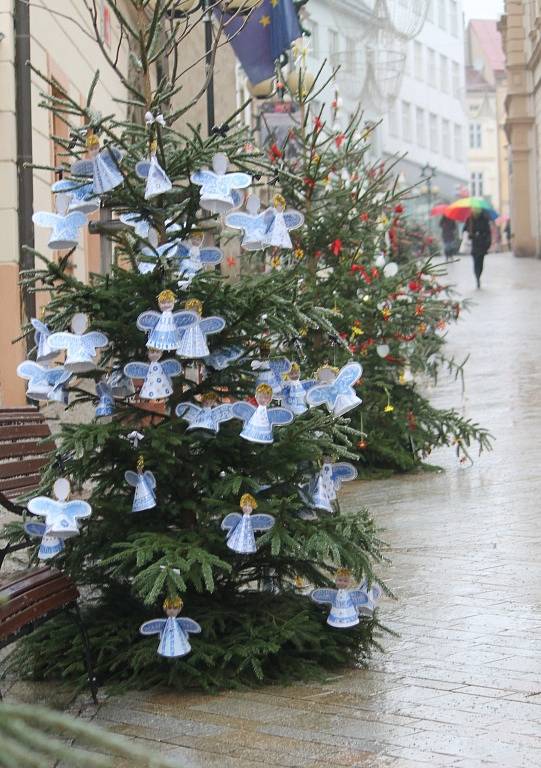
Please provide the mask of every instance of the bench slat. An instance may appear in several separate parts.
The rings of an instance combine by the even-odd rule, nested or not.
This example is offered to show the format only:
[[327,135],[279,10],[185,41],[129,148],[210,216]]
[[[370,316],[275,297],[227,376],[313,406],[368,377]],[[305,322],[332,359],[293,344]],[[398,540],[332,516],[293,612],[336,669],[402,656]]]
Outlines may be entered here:
[[[21,457],[29,457],[44,453],[49,453],[55,449],[54,443],[48,442],[28,442],[17,442],[0,444],[0,459],[7,459]],[[13,462],[15,468],[20,462]]]
[[44,422],[37,422],[33,424],[13,425],[4,425],[0,419],[0,442],[8,440],[12,441],[24,438],[32,438],[45,437],[51,434],[48,425]]
[[32,459],[8,463],[0,464],[0,479],[18,477],[39,474],[40,471],[47,462],[47,458],[43,457],[43,458]]
[[63,589],[48,595],[9,617],[4,620],[0,618],[0,639],[4,639],[14,634],[27,625],[39,619],[45,618],[47,614],[60,609],[76,601],[78,597],[78,591],[74,584],[70,584]]

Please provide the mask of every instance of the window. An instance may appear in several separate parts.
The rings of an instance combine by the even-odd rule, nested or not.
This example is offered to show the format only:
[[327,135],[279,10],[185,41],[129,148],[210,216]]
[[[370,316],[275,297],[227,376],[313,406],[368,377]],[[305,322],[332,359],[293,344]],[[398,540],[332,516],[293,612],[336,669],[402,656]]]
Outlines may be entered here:
[[434,21],[434,0],[428,0],[427,7],[427,19],[428,21],[433,23]]
[[449,13],[450,31],[453,36],[458,37],[458,11],[457,0],[450,0]]
[[426,146],[425,118],[425,114],[423,109],[416,107],[416,136],[417,144],[422,147]]
[[423,54],[422,45],[418,41],[414,41],[414,72],[415,78],[422,81],[424,79],[423,64]]
[[438,24],[441,29],[446,30],[446,0],[438,0]]
[[411,107],[410,103],[403,101],[402,104],[402,136],[404,140],[410,142],[412,138],[411,131]]
[[319,27],[318,23],[312,20],[310,20],[305,22],[305,25],[310,34],[309,43],[311,54],[314,58],[319,58],[320,53],[319,32]]
[[339,47],[339,36],[337,31],[329,28],[329,60],[332,66],[338,64],[337,58]]
[[447,157],[451,157],[451,150],[450,123],[448,119],[442,119],[442,148],[443,154]]
[[458,98],[460,97],[460,90],[461,92],[460,83],[460,68],[458,63],[453,61],[452,64],[452,91],[454,96]]
[[393,104],[388,113],[388,118],[389,134],[394,137],[399,137],[399,128],[398,115],[397,111],[396,104]]
[[471,149],[476,149],[482,147],[482,131],[480,123],[469,123],[469,145]]
[[437,83],[436,62],[436,55],[434,50],[428,47],[427,52],[427,81],[431,86],[436,87]]
[[448,60],[446,56],[440,54],[440,88],[443,93],[447,93],[449,89],[448,64]]
[[345,70],[351,74],[355,72],[356,65],[356,61],[355,40],[350,37],[346,37],[346,51]]
[[483,172],[471,172],[470,177],[470,191],[472,196],[483,196],[484,192],[484,185]]
[[462,126],[455,124],[453,129],[454,135],[454,157],[457,162],[462,162],[463,158],[463,139]]
[[429,119],[430,145],[430,151],[437,153],[439,150],[439,144],[438,121],[438,116],[430,112]]

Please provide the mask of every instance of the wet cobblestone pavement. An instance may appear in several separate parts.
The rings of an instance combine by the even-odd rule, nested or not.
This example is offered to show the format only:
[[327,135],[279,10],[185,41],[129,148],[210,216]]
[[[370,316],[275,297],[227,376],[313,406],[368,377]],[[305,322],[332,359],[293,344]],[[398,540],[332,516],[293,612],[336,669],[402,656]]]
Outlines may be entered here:
[[384,639],[386,653],[376,655],[367,670],[347,671],[322,683],[211,696],[135,693],[103,702],[95,719],[101,724],[139,739],[188,768],[251,768],[269,766],[308,768],[367,766],[472,768],[488,765],[510,768],[541,767],[541,611],[540,446],[536,438],[541,427],[541,261],[515,260],[509,255],[489,255],[483,291],[474,291],[469,258],[450,266],[451,279],[477,304],[452,333],[450,346],[459,358],[470,352],[464,397],[456,383],[442,383],[433,397],[438,404],[455,405],[490,429],[497,439],[494,451],[477,459],[473,467],[458,464],[451,449],[430,458],[446,470],[355,484],[344,499],[364,502],[385,531],[393,563],[383,574],[399,601],[384,600],[380,618],[401,635]]

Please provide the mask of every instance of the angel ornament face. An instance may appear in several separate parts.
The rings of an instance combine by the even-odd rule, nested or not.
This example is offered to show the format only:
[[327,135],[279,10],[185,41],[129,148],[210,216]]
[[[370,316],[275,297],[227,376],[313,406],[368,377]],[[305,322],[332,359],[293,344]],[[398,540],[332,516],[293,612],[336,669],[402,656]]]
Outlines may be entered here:
[[51,368],[41,365],[33,361],[27,360],[17,366],[17,375],[28,380],[27,390],[26,394],[29,399],[41,401],[42,400],[58,402],[67,404],[68,400],[68,393],[65,386],[73,374],[62,366],[58,366]]
[[251,176],[245,173],[227,173],[228,159],[225,154],[219,153],[213,157],[213,171],[204,169],[193,173],[190,178],[192,183],[201,186],[200,207],[214,214],[222,214],[241,204],[242,197],[236,190],[247,188],[252,182]]
[[273,214],[272,209],[267,209],[260,213],[260,198],[253,194],[248,197],[246,204],[246,212],[233,212],[228,214],[225,218],[225,223],[227,227],[243,231],[243,238],[241,242],[241,247],[246,250],[253,251],[264,249],[266,246],[266,240],[268,232],[273,220]]
[[107,346],[108,342],[107,336],[101,332],[95,331],[86,333],[88,326],[88,317],[82,313],[78,313],[73,316],[71,324],[71,332],[52,333],[49,338],[49,345],[54,350],[66,350],[66,356],[64,364],[65,369],[73,373],[80,373],[92,370],[96,367],[95,358],[97,353],[97,349]]
[[256,389],[255,395],[257,407],[247,402],[238,402],[232,405],[233,417],[241,419],[245,424],[239,436],[251,442],[269,444],[273,442],[273,430],[275,426],[287,425],[293,421],[293,413],[285,408],[279,407],[269,408],[273,395],[272,387],[267,384],[261,384]]
[[300,375],[300,366],[296,363],[292,363],[290,371],[286,375],[281,390],[281,404],[289,409],[296,415],[300,415],[308,409],[306,402],[306,394],[315,384],[315,380],[301,380]]
[[362,374],[362,366],[358,363],[352,362],[347,364],[337,373],[335,369],[327,364],[318,370],[317,375],[318,382],[307,392],[306,400],[310,407],[315,407],[323,404],[327,407],[328,411],[336,416],[341,416],[361,404],[361,400],[356,394],[353,386]]
[[53,538],[64,539],[72,537],[79,533],[78,521],[89,517],[92,511],[90,506],[87,502],[80,500],[68,501],[71,489],[68,479],[61,478],[54,483],[53,492],[56,499],[45,497],[35,497],[29,501],[27,507],[29,512],[45,518],[45,534]]
[[87,138],[86,144],[89,154],[89,158],[76,161],[71,165],[71,175],[78,177],[92,178],[92,188],[95,195],[105,194],[123,183],[123,176],[119,169],[119,165],[123,155],[121,151],[108,145],[101,151],[98,137],[91,133]]
[[140,456],[137,463],[137,473],[129,470],[125,472],[125,479],[128,484],[135,488],[135,491],[132,504],[132,512],[139,512],[154,508],[156,505],[156,497],[155,493],[156,485],[155,475],[150,471],[144,471],[144,458]]
[[316,603],[332,605],[326,622],[330,627],[346,629],[359,625],[359,610],[368,604],[368,597],[362,589],[352,589],[353,581],[349,569],[338,569],[335,579],[336,589],[317,589],[312,592],[311,599]]
[[293,247],[289,232],[302,226],[304,222],[304,217],[300,212],[293,210],[285,210],[286,202],[282,195],[275,195],[273,202],[272,217],[265,236],[264,244],[267,246],[289,249]]
[[182,365],[175,359],[170,359],[160,362],[163,352],[158,349],[148,348],[148,363],[138,362],[128,363],[124,368],[125,375],[131,379],[145,379],[139,393],[139,398],[149,400],[167,400],[173,393],[173,387],[172,378],[180,375],[182,371]]
[[150,160],[142,160],[137,163],[135,167],[135,171],[138,177],[142,179],[146,179],[145,198],[147,200],[159,195],[171,191],[173,185],[163,168],[159,164],[156,153],[157,149],[157,142],[153,141],[151,145],[150,156]]
[[189,423],[187,430],[201,429],[217,434],[222,423],[233,418],[232,406],[225,403],[220,405],[216,393],[206,393],[201,399],[201,404],[191,403],[179,403],[175,411],[176,415]]
[[79,243],[80,230],[87,222],[86,216],[81,211],[75,211],[69,212],[69,195],[65,194],[57,194],[55,197],[55,203],[56,213],[42,211],[34,213],[32,217],[33,222],[38,226],[52,230],[48,242],[48,248],[55,250],[64,250],[76,247]]
[[144,312],[137,318],[137,327],[141,330],[146,331],[148,335],[146,346],[153,349],[165,351],[174,351],[180,344],[184,330],[199,319],[195,312],[189,311],[181,311],[173,313],[176,300],[175,294],[170,290],[163,290],[158,297],[158,305],[161,312],[151,311]]
[[255,531],[265,531],[271,529],[275,523],[275,518],[267,514],[252,514],[253,510],[257,509],[257,502],[251,494],[244,494],[240,500],[241,513],[230,513],[222,520],[221,529],[228,531],[226,543],[229,549],[240,554],[252,554],[257,551]]
[[213,267],[221,263],[223,257],[223,253],[219,248],[210,246],[203,247],[203,235],[198,236],[194,235],[189,241],[181,241],[177,249],[178,265],[178,273],[181,278],[178,283],[179,286],[182,290],[188,288],[196,275],[206,266]]
[[188,617],[178,618],[183,606],[183,601],[179,597],[175,598],[167,598],[162,605],[167,618],[154,620],[143,623],[140,628],[140,633],[145,636],[160,634],[160,640],[157,651],[158,655],[169,658],[186,656],[191,650],[189,639],[189,633],[201,633],[201,626],[196,622]]
[[208,356],[210,352],[206,339],[207,335],[218,333],[224,329],[225,325],[225,319],[217,316],[202,318],[203,306],[201,302],[197,299],[190,299],[185,304],[185,309],[196,315],[196,319],[194,323],[186,327],[182,334],[182,337],[175,353],[183,358],[192,359],[202,358]]

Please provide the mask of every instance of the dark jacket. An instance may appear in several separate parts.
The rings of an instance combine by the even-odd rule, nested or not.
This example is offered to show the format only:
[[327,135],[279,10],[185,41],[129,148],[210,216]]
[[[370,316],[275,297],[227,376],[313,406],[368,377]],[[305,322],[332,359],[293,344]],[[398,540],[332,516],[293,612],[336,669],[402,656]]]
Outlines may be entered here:
[[466,220],[464,227],[464,231],[468,233],[470,237],[472,246],[472,256],[487,254],[490,247],[492,239],[491,234],[490,222],[489,218],[485,212],[481,211],[479,214],[471,216]]

